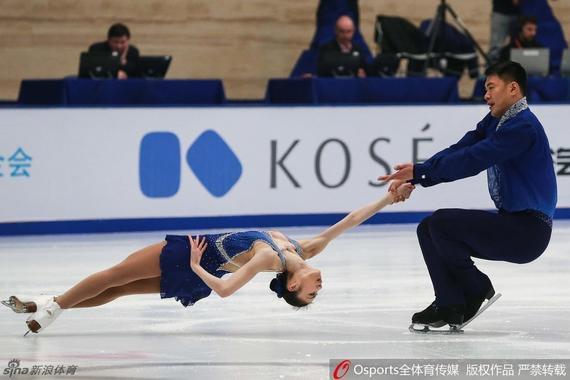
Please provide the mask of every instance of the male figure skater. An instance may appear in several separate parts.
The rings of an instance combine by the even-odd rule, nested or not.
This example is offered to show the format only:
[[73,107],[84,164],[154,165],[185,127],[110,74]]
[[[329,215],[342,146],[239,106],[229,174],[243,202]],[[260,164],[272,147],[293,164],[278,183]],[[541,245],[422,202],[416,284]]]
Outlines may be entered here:
[[529,108],[525,97],[527,82],[526,72],[519,63],[507,61],[492,66],[486,70],[485,100],[491,112],[478,123],[476,129],[467,133],[459,142],[440,152],[421,164],[399,164],[392,175],[382,176],[381,180],[395,180],[390,187],[391,192],[406,181],[426,187],[475,175],[487,169],[489,193],[499,212],[458,209],[440,209],[422,221],[417,228],[419,242],[435,292],[435,301],[424,310],[412,315],[412,325],[423,330],[448,324],[452,329],[471,319],[480,308],[485,299],[490,299],[495,293],[490,279],[475,267],[471,257],[511,262],[521,264],[533,261],[543,253],[550,240],[553,216],[557,199],[556,179],[548,140],[542,125]]

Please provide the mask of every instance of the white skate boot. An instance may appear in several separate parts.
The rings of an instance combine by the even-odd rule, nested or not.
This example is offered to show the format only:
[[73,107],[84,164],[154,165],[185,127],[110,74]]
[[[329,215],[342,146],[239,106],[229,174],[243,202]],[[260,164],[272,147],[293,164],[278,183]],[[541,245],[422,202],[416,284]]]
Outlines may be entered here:
[[31,297],[27,296],[12,296],[7,300],[1,301],[2,304],[10,308],[17,313],[34,313],[43,306],[47,304],[51,300],[55,297],[52,295],[40,295]]
[[48,303],[42,307],[36,312],[29,317],[26,322],[29,330],[26,334],[30,331],[37,333],[43,330],[48,326],[62,313],[62,309],[52,297],[52,300]]

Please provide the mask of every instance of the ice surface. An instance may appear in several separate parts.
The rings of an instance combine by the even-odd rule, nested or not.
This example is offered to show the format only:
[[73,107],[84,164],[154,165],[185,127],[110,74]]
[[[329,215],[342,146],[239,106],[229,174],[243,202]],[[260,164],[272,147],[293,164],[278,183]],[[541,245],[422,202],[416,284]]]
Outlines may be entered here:
[[[159,295],[129,296],[98,308],[69,310],[44,332],[24,338],[26,314],[15,314],[6,308],[0,309],[0,369],[6,368],[9,359],[21,359],[20,367],[49,364],[78,367],[75,378],[114,379],[195,379],[327,379],[329,359],[371,358],[438,359],[476,358],[500,359],[507,358],[570,358],[570,221],[556,221],[549,249],[535,262],[524,265],[476,260],[478,267],[491,277],[496,290],[503,293],[503,297],[459,335],[431,336],[409,333],[408,327],[412,313],[422,309],[433,300],[433,292],[415,235],[415,225],[389,225],[361,227],[337,239],[311,264],[322,269],[324,287],[315,303],[306,310],[295,310],[274,296],[267,286],[273,275],[263,273],[231,297],[223,299],[213,295],[186,309],[171,299],[161,300]],[[131,252],[162,239],[163,233],[74,235],[0,238],[0,296],[6,298],[13,294],[59,293],[89,274],[115,264]],[[295,238],[307,237],[321,230],[316,228],[282,230]]]

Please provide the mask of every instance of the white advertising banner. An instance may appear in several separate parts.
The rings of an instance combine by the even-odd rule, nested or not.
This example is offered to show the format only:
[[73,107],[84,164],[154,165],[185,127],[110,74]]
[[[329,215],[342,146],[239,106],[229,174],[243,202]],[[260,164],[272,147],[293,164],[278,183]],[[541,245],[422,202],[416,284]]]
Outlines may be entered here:
[[[379,106],[375,107],[285,107],[162,108],[0,109],[0,223],[110,219],[228,216],[249,215],[336,213],[346,212],[384,194],[387,186],[379,186],[376,178],[387,173],[397,163],[426,159],[459,139],[488,113],[485,106]],[[444,207],[493,209],[487,190],[486,178],[484,172],[475,177],[429,188],[418,188],[409,201],[391,207],[389,211],[429,211]],[[532,106],[542,123],[549,137],[558,176],[559,208],[570,208],[570,133],[567,126],[570,106]]]

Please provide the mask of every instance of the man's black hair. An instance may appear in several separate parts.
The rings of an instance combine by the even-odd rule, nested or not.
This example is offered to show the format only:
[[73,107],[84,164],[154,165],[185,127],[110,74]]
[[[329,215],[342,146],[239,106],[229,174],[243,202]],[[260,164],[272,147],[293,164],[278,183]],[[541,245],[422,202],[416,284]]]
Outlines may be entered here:
[[126,36],[129,40],[130,38],[130,32],[127,26],[121,23],[115,23],[109,28],[107,37],[109,39],[113,37],[121,37]]
[[525,70],[519,63],[510,61],[503,61],[505,62],[500,62],[489,67],[485,72],[485,74],[487,77],[491,75],[496,75],[502,80],[506,82],[516,82],[519,86],[521,90],[522,95],[526,97],[527,87],[527,75]]
[[532,24],[537,25],[537,20],[535,16],[529,15],[523,15],[518,18],[518,22],[519,30],[523,28],[522,27],[529,23]]

